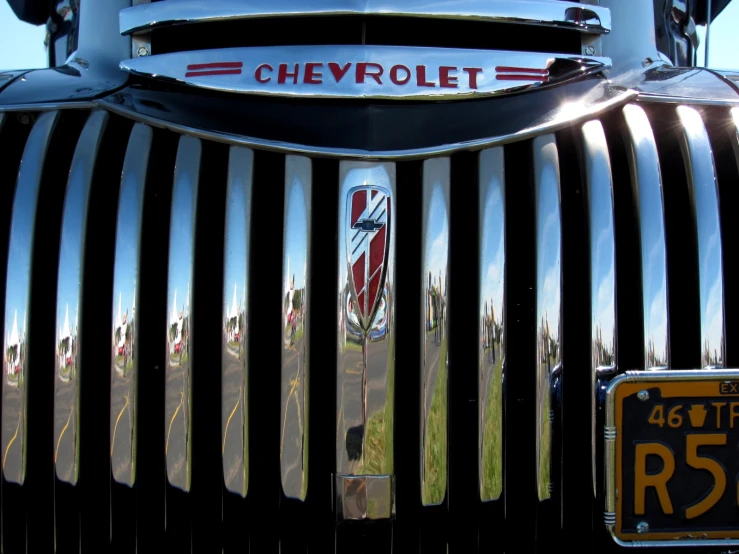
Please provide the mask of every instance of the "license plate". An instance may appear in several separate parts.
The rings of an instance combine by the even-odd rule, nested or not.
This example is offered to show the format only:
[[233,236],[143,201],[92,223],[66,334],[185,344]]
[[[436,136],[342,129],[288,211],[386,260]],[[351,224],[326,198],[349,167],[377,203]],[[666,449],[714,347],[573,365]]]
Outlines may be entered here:
[[705,370],[701,371],[671,371],[629,372],[615,379],[608,387],[605,435],[606,495],[606,524],[615,540],[621,544],[650,546],[679,545],[739,544],[739,370]]

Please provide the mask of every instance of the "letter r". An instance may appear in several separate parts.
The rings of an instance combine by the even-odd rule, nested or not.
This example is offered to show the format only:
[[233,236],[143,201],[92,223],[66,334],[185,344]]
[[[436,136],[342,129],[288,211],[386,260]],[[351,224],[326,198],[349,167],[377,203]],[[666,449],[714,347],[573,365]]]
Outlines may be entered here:
[[[635,476],[635,495],[634,499],[636,516],[645,514],[645,499],[647,487],[655,487],[663,513],[668,514],[673,514],[673,508],[666,485],[673,474],[675,469],[675,458],[670,449],[661,443],[642,443],[636,445]],[[663,468],[658,474],[647,474],[646,467],[647,455],[657,455],[663,460]]]

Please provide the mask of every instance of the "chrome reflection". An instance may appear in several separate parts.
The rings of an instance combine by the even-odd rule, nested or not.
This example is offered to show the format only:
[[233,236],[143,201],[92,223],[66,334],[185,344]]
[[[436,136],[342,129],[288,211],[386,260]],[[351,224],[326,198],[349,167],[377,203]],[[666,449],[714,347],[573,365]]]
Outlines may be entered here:
[[34,241],[35,217],[43,166],[50,140],[58,120],[58,112],[52,111],[40,115],[29,134],[22,157],[14,197],[10,227],[3,334],[4,338],[2,393],[2,468],[5,481],[23,485],[26,470],[27,388],[26,380],[27,374],[26,358],[27,354],[27,322],[30,305],[29,301],[32,269],[31,265]]
[[248,406],[248,354],[249,350],[248,333],[248,261],[249,257],[253,164],[253,150],[232,146],[229,151],[229,163],[227,185],[225,234],[223,340],[221,373],[222,377],[222,449],[224,481],[227,490],[245,497],[248,491],[249,463]]
[[308,434],[307,403],[309,336],[308,318],[309,310],[308,296],[310,288],[311,227],[310,223],[312,184],[310,159],[305,157],[286,156],[284,221],[282,314],[283,318],[281,388],[281,444],[280,451],[282,488],[287,497],[305,500],[308,486]]
[[681,125],[678,133],[685,166],[689,192],[696,222],[698,255],[701,356],[701,367],[707,369],[723,369],[725,350],[724,301],[724,289],[722,259],[722,239],[719,216],[719,203],[716,174],[711,146],[704,124],[699,113],[693,108],[679,105],[677,112]]
[[480,312],[479,333],[479,408],[478,439],[479,493],[482,501],[498,500],[503,490],[503,383],[505,356],[504,329],[505,307],[505,172],[503,146],[481,152],[479,162],[479,185],[480,291],[479,308]]
[[113,479],[119,483],[133,486],[135,479],[137,404],[138,351],[136,310],[140,269],[141,243],[141,231],[144,191],[153,132],[149,126],[136,123],[131,132],[123,165],[118,205],[114,270],[111,369],[110,442],[111,468]]
[[189,492],[191,473],[191,392],[190,388],[191,374],[191,344],[190,291],[193,277],[195,212],[201,155],[201,144],[199,139],[183,136],[179,140],[174,176],[171,212],[168,271],[168,300],[167,353],[165,387],[165,450],[167,475],[170,485]]
[[[338,416],[336,464],[337,519],[368,519],[387,518],[394,515],[393,411],[394,407],[394,277],[395,237],[394,224],[396,175],[393,163],[351,162],[341,161],[340,167],[339,254],[337,400]],[[354,477],[373,476],[373,486],[362,489],[363,493],[353,493],[351,483],[362,484]],[[377,485],[377,481],[385,481],[386,485]]]
[[591,317],[591,394],[591,463],[593,490],[596,495],[596,383],[599,375],[610,374],[616,369],[615,268],[615,241],[613,189],[611,166],[607,143],[603,127],[600,121],[595,120],[585,123],[582,128],[584,163],[588,204],[590,255]]
[[[79,472],[79,357],[81,348],[79,318],[84,282],[82,271],[84,262],[84,250],[88,203],[97,153],[108,118],[108,113],[102,110],[91,113],[80,136],[71,165],[65,198],[62,224],[57,293],[57,320],[54,413],[54,460],[57,479],[76,485]],[[70,306],[73,311],[70,320]]]
[[536,316],[537,326],[536,359],[537,365],[536,412],[537,488],[539,501],[550,498],[552,485],[551,473],[552,461],[551,451],[553,410],[552,402],[554,397],[552,393],[553,374],[559,373],[561,361],[561,248],[560,179],[557,147],[554,135],[549,134],[534,139],[533,146],[535,182],[536,238]]
[[645,112],[641,107],[631,104],[623,108],[627,132],[627,151],[634,199],[639,220],[641,251],[645,362],[644,370],[668,369],[670,364],[669,355],[669,334],[667,292],[667,276],[664,215],[661,174],[657,149],[652,129]]
[[423,162],[422,278],[424,313],[421,348],[421,497],[424,506],[441,504],[446,496],[448,463],[448,340],[447,310],[450,185],[450,158],[437,158]]

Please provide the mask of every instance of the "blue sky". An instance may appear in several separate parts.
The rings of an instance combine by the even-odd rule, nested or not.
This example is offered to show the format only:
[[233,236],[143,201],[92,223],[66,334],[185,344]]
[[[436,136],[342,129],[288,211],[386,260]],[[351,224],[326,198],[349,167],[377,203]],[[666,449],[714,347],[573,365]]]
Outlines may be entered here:
[[[46,56],[43,42],[46,30],[43,25],[37,27],[18,21],[6,0],[0,0],[0,70],[25,68],[42,67],[46,66]],[[711,41],[709,66],[720,69],[739,69],[739,62],[736,57],[737,43],[735,29],[739,23],[739,0],[734,0],[711,26]],[[703,65],[703,46],[700,47],[698,57],[699,65]],[[703,37],[703,32],[699,28],[699,36]]]

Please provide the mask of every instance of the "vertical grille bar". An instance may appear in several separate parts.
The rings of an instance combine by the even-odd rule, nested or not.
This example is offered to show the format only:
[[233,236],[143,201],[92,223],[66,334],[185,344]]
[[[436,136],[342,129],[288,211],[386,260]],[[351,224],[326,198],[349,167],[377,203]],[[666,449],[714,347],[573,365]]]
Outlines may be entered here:
[[540,502],[552,498],[553,480],[559,478],[553,474],[552,454],[553,424],[556,400],[554,390],[561,375],[561,223],[558,152],[554,136],[547,135],[535,138],[533,143],[535,182],[536,214],[536,292],[537,344],[536,348],[537,376],[536,399],[537,427],[536,437],[537,445],[537,489]]
[[283,243],[283,288],[281,301],[283,305],[282,344],[281,425],[281,443],[280,448],[282,485],[284,496],[305,501],[307,491],[308,451],[309,423],[307,419],[307,387],[309,376],[310,328],[307,320],[310,309],[311,230],[310,220],[312,183],[311,178],[311,164],[308,158],[290,155],[286,159],[284,215],[285,233]]
[[169,544],[189,549],[191,538],[190,503],[188,494],[191,482],[191,436],[192,432],[191,415],[192,399],[191,384],[191,338],[190,297],[194,268],[195,214],[201,155],[201,141],[187,136],[182,136],[179,141],[174,177],[171,207],[169,250],[168,291],[167,359],[165,365],[165,453],[167,473],[167,508],[166,525]]
[[[226,211],[226,225],[224,279],[224,338],[222,370],[222,452],[225,489],[244,498],[248,494],[249,460],[248,385],[248,355],[250,343],[246,321],[249,314],[247,291],[249,286],[247,264],[249,256],[253,154],[249,149],[232,147],[230,151]],[[233,298],[228,297],[233,283]]]
[[584,155],[584,165],[587,189],[590,248],[591,346],[591,369],[590,374],[591,392],[591,406],[592,478],[593,492],[597,495],[596,466],[596,419],[595,415],[596,387],[599,377],[609,377],[617,368],[616,354],[615,269],[615,239],[613,197],[613,185],[611,175],[611,166],[607,143],[602,124],[598,121],[591,121],[582,126],[582,135]]
[[344,162],[340,165],[339,226],[339,289],[337,294],[339,319],[337,397],[338,423],[336,451],[336,471],[337,519],[342,520],[386,519],[394,515],[394,381],[395,359],[394,296],[395,274],[395,194],[396,188],[395,165],[358,162]]
[[[80,387],[82,371],[81,356],[84,321],[80,322],[80,316],[84,307],[84,240],[88,219],[88,210],[94,169],[103,135],[109,117],[106,111],[97,111],[90,114],[77,144],[69,176],[64,203],[57,287],[55,358],[54,437],[54,456],[56,483],[55,513],[56,543],[61,550],[75,550],[79,548],[81,497],[79,480],[80,430]],[[70,304],[73,311],[70,321]],[[99,417],[98,413],[89,417]],[[101,486],[109,487],[107,482]]]
[[678,106],[677,112],[681,125],[678,132],[687,179],[689,196],[697,233],[697,260],[699,284],[701,367],[708,369],[722,368],[725,360],[724,291],[722,256],[723,243],[719,218],[719,204],[716,174],[710,142],[703,122],[700,115],[695,109],[685,106]]
[[478,342],[476,379],[478,388],[477,497],[484,503],[480,512],[479,530],[481,551],[503,552],[503,545],[498,539],[505,525],[504,456],[504,446],[506,442],[504,431],[504,383],[507,333],[506,326],[506,229],[505,155],[503,146],[480,152],[478,168],[479,177],[478,194],[479,273],[476,335]]
[[423,506],[441,505],[447,497],[448,451],[448,271],[449,247],[450,173],[450,160],[446,157],[423,162],[423,191],[422,280],[423,332],[421,344],[422,353],[421,412],[421,497]]
[[[15,185],[15,190],[10,218],[5,297],[2,396],[3,547],[24,549],[32,544],[48,550],[52,545],[50,540],[26,540],[27,531],[46,528],[46,534],[53,525],[53,490],[47,478],[41,483],[38,478],[44,473],[40,466],[49,474],[53,464],[48,435],[51,431],[51,422],[29,414],[29,406],[38,402],[48,407],[53,401],[53,390],[48,391],[53,379],[35,371],[31,375],[28,352],[29,336],[28,317],[31,311],[33,266],[37,207],[40,199],[42,173],[53,133],[59,121],[59,112],[49,112],[40,116],[31,130],[22,155]],[[46,465],[41,458],[34,464],[27,464],[27,455],[46,456]],[[34,391],[29,390],[29,384],[37,385]],[[31,524],[34,517],[40,525]],[[39,438],[34,440],[34,434],[40,434]],[[31,492],[38,493],[32,498]],[[5,130],[9,124],[4,122]]]
[[644,327],[644,370],[670,368],[667,292],[667,269],[662,184],[658,154],[652,129],[643,108],[635,105],[626,105],[623,110],[627,132],[627,153],[631,175],[631,183],[639,221],[639,240],[641,252],[642,290],[642,300]]
[[138,379],[141,350],[138,333],[140,329],[136,311],[138,305],[140,313],[140,282],[142,275],[141,257],[143,208],[146,179],[153,136],[152,128],[142,124],[136,124],[133,128],[128,141],[121,177],[116,229],[113,289],[110,370],[111,377],[110,430],[110,459],[112,480],[111,491],[111,536],[114,545],[132,546],[130,540],[133,536],[135,546],[135,528],[128,524],[126,514],[135,513],[135,500],[132,495],[137,479],[136,475],[138,412]]

